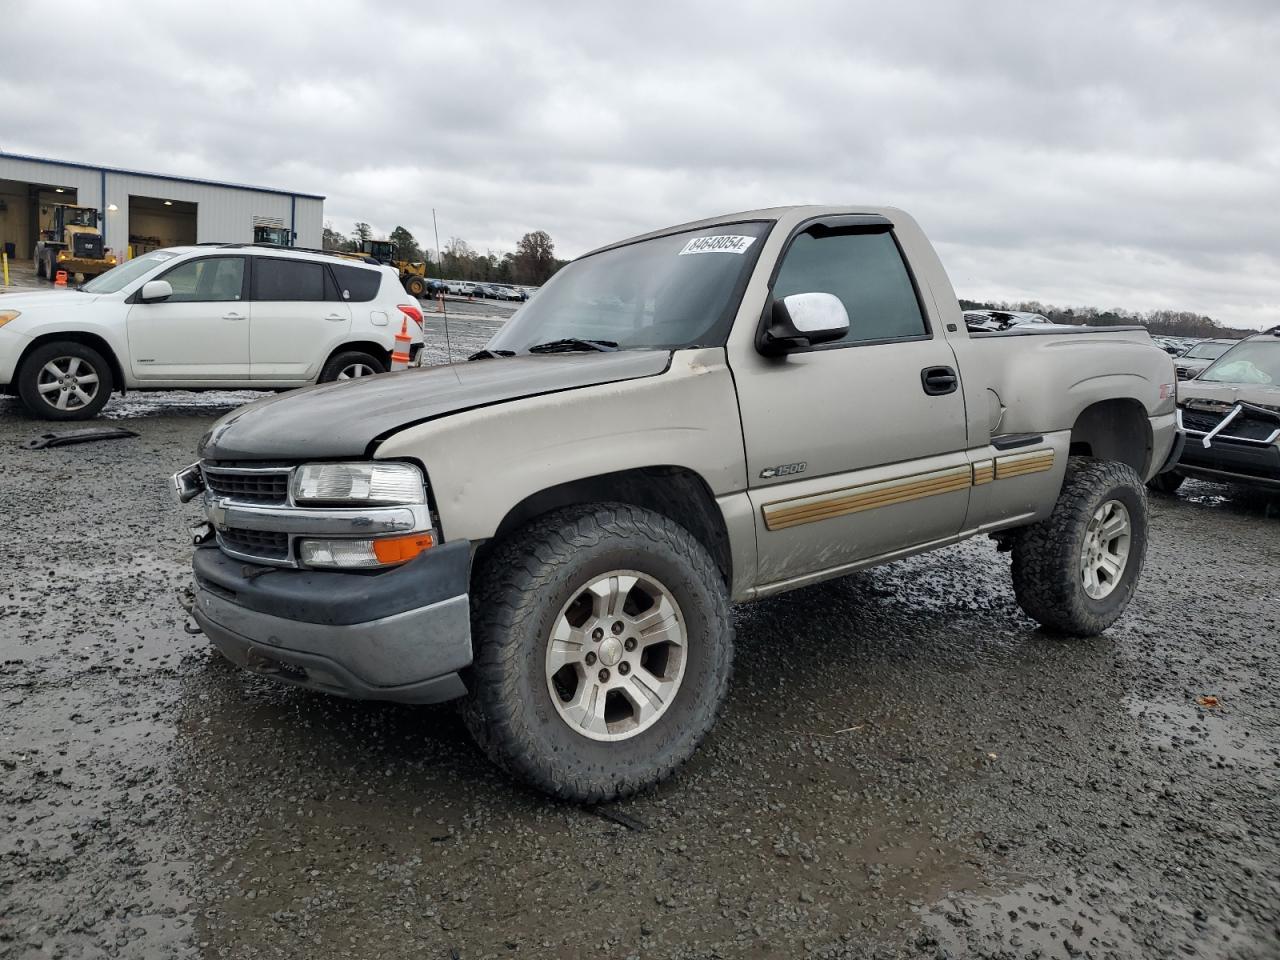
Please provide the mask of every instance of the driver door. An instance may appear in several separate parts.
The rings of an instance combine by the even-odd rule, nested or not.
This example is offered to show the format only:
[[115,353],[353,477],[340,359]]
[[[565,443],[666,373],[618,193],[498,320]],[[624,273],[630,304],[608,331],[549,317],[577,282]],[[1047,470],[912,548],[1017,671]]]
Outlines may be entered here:
[[844,303],[851,325],[844,339],[770,358],[754,353],[739,359],[748,369],[735,371],[747,457],[749,494],[756,520],[760,585],[777,584],[956,535],[965,521],[970,485],[965,408],[954,352],[943,336],[931,328],[888,221],[847,228],[814,227],[792,238],[772,286],[773,298],[809,292],[832,293]]
[[250,317],[246,260],[240,256],[209,256],[186,261],[153,278],[165,280],[173,287],[173,295],[161,302],[135,302],[130,306],[126,321],[132,374],[140,381],[249,380]]

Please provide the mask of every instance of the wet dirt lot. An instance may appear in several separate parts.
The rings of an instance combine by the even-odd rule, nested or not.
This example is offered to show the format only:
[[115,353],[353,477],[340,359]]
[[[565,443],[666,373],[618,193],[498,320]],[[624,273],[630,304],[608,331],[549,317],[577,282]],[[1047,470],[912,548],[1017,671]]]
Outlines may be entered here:
[[[232,669],[185,629],[177,597],[189,578],[185,518],[165,485],[215,417],[256,394],[167,394],[116,399],[106,413],[138,438],[28,453],[18,444],[48,428],[0,403],[0,957],[677,957],[1280,957],[1280,503],[1194,482],[1172,497],[1152,497],[1153,537],[1140,595],[1120,623],[1098,640],[1066,641],[1042,633],[1015,608],[1005,556],[980,540],[739,609],[736,676],[724,717],[694,761],[658,790],[596,812],[549,801],[506,780],[473,747],[451,709],[348,702],[275,685]],[[477,348],[497,321],[459,319],[452,332],[455,355]]]

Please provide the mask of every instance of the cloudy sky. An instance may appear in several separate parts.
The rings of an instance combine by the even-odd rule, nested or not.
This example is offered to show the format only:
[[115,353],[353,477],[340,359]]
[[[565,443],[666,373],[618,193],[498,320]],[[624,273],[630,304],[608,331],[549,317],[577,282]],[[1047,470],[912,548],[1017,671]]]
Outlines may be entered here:
[[383,233],[402,223],[431,247],[431,208],[438,211],[442,241],[460,236],[481,250],[505,251],[528,229],[546,229],[564,258],[633,233],[706,215],[793,202],[890,203],[910,210],[934,239],[961,296],[1138,309],[1183,308],[1254,328],[1280,322],[1280,2],[970,3],[931,2],[534,4],[176,3],[79,4],[62,0],[55,31],[40,4],[8,3],[0,21],[0,150],[281,187],[326,195],[326,218],[344,232],[363,219]]

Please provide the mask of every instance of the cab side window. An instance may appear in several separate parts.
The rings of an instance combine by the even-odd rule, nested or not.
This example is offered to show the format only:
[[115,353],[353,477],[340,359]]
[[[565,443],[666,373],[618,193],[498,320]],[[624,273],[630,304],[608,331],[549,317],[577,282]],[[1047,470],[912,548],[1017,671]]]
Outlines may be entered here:
[[845,337],[822,348],[853,345],[859,342],[927,337],[929,333],[912,282],[892,233],[887,231],[837,230],[816,227],[794,238],[785,256],[773,288],[773,297],[778,298],[798,293],[821,292],[833,294],[843,301],[850,320],[850,328]]
[[253,275],[253,299],[257,301],[322,301],[326,299],[324,267],[321,263],[297,260],[274,259],[262,257],[255,259]]
[[243,257],[217,257],[198,259],[181,264],[159,277],[170,283],[174,293],[166,303],[238,301],[242,299],[245,263]]

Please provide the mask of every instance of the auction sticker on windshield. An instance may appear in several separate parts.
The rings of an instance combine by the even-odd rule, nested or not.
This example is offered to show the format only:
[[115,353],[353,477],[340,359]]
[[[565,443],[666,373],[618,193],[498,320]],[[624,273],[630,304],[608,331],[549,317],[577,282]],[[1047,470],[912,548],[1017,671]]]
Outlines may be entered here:
[[755,237],[732,235],[716,235],[692,238],[678,254],[683,255],[719,252],[723,253],[742,254],[747,250],[754,241]]

